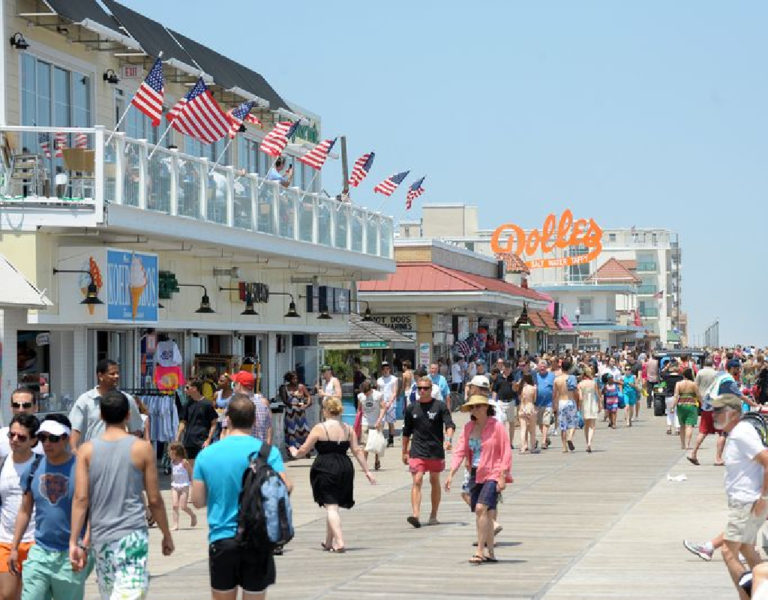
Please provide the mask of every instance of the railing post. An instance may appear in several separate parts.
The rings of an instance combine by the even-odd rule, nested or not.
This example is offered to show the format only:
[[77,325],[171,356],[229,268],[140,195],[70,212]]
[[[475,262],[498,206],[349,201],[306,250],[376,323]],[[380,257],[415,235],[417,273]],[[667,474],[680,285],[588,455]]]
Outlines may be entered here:
[[207,196],[206,192],[207,184],[207,172],[208,172],[206,159],[202,159],[202,162],[196,162],[194,163],[198,171],[198,183],[199,202],[198,215],[202,220],[208,220],[207,211]]
[[363,214],[361,223],[362,223],[361,231],[362,235],[361,246],[361,252],[366,255],[368,246],[367,245],[368,223],[368,218],[367,214]]
[[346,249],[352,251],[352,238],[353,222],[354,220],[353,216],[353,212],[350,206],[343,206],[341,210],[346,211],[347,222],[346,237]]
[[171,215],[176,216],[178,215],[179,185],[179,174],[178,151],[177,149],[171,149],[170,164],[170,188],[169,211]]
[[125,136],[123,132],[116,132],[114,137],[115,149],[115,203],[120,205],[124,204],[124,188],[125,166]]
[[293,196],[293,234],[294,240],[300,240],[299,227],[299,221],[300,201],[301,195],[297,192]]
[[104,126],[96,126],[94,135],[95,165],[94,197],[96,222],[102,223],[104,215],[105,183],[104,154]]
[[318,208],[319,195],[314,195],[312,199],[312,243],[317,245],[319,238]]
[[328,200],[326,199],[324,200],[325,210],[330,215],[329,222],[330,233],[329,240],[329,244],[331,247],[335,247],[336,227],[336,222],[337,212],[334,207],[328,206]]
[[257,175],[253,174],[249,174],[245,177],[248,177],[250,181],[251,203],[251,231],[258,231],[258,203],[259,179]]
[[139,190],[138,207],[143,210],[147,210],[147,196],[148,168],[148,147],[147,140],[143,139],[137,141],[139,148]]
[[226,213],[226,223],[228,227],[234,227],[234,168],[231,166],[227,166],[226,169],[227,176],[226,177],[227,186]]
[[382,218],[380,215],[375,217],[377,225],[376,230],[377,234],[376,249],[376,256],[381,256],[381,244],[382,230],[381,232],[382,224]]
[[280,201],[281,191],[279,182],[269,182],[271,193],[271,210],[273,234],[279,236],[280,234],[279,223]]

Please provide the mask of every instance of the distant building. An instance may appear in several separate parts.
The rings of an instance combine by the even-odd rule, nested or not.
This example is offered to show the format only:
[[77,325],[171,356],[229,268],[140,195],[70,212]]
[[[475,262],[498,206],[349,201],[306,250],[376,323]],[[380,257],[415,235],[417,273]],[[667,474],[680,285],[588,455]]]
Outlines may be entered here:
[[[580,319],[587,319],[584,309],[589,307],[591,297],[593,306],[601,305],[601,298],[608,293],[607,284],[614,287],[614,315],[601,315],[616,325],[638,327],[630,337],[634,339],[646,338],[651,344],[682,345],[687,343],[687,318],[681,308],[681,250],[677,233],[668,229],[627,227],[623,228],[604,228],[601,240],[602,250],[594,258],[583,263],[543,268],[532,267],[528,280],[528,285],[556,297],[567,293],[569,300],[562,305],[569,320],[575,321],[576,299],[582,298]],[[490,246],[493,230],[478,228],[478,207],[458,204],[428,204],[423,206],[420,227],[413,221],[401,224],[398,231],[398,238],[436,238],[482,254],[495,255]],[[543,259],[568,259],[587,254],[588,250],[584,245],[574,245],[563,248],[556,247],[546,254],[539,249],[526,260]],[[627,341],[629,329],[612,338]],[[534,230],[524,229],[526,236]]]

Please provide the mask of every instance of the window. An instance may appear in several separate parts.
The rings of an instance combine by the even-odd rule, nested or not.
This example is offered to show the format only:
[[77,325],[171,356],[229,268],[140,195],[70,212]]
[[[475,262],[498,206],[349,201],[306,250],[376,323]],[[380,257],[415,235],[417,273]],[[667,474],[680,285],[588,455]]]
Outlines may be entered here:
[[614,233],[609,233],[609,241],[611,242],[615,242],[616,240],[616,234]]
[[592,316],[592,298],[578,298],[578,305],[580,313],[581,318],[588,317]]
[[[590,274],[590,266],[588,262],[584,262],[578,264],[568,265],[566,274],[568,282],[581,282],[587,279]],[[567,256],[574,257],[583,256],[587,254],[589,249],[584,245],[570,247],[566,252]]]
[[240,134],[237,138],[237,167],[244,170],[249,173],[259,172],[258,169],[259,154],[264,154],[259,152],[259,144],[255,141]]

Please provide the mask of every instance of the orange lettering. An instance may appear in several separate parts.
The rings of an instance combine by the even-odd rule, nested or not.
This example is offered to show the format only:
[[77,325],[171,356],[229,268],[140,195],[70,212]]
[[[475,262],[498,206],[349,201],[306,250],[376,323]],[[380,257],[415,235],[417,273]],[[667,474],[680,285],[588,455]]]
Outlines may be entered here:
[[569,243],[570,246],[578,245],[581,241],[580,236],[585,232],[587,223],[586,219],[579,219],[574,222],[573,227],[573,231],[570,238]]
[[535,254],[539,245],[540,235],[538,230],[536,228],[529,233],[525,248],[526,254],[531,255]]
[[[524,249],[525,235],[524,231],[518,226],[514,224],[505,224],[498,227],[493,233],[491,239],[491,249],[496,253],[508,253],[512,252],[519,256],[522,255]],[[505,242],[501,245],[499,239],[502,233],[511,228],[511,232]],[[512,248],[514,242],[518,243],[514,253]]]
[[573,219],[571,211],[567,209],[562,214],[559,222],[556,246],[560,248],[564,248],[568,246],[567,235],[569,229],[570,229]]
[[550,243],[552,240],[555,228],[555,214],[549,214],[544,221],[543,232],[541,242],[541,248],[544,253],[548,253],[553,251],[555,247],[554,245]]

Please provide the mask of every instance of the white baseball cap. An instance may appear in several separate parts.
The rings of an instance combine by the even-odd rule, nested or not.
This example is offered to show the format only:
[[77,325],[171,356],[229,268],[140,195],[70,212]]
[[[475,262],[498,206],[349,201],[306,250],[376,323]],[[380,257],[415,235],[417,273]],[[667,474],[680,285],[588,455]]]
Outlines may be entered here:
[[490,389],[490,384],[489,380],[486,376],[482,375],[477,375],[472,378],[469,384],[477,387],[486,389]]

